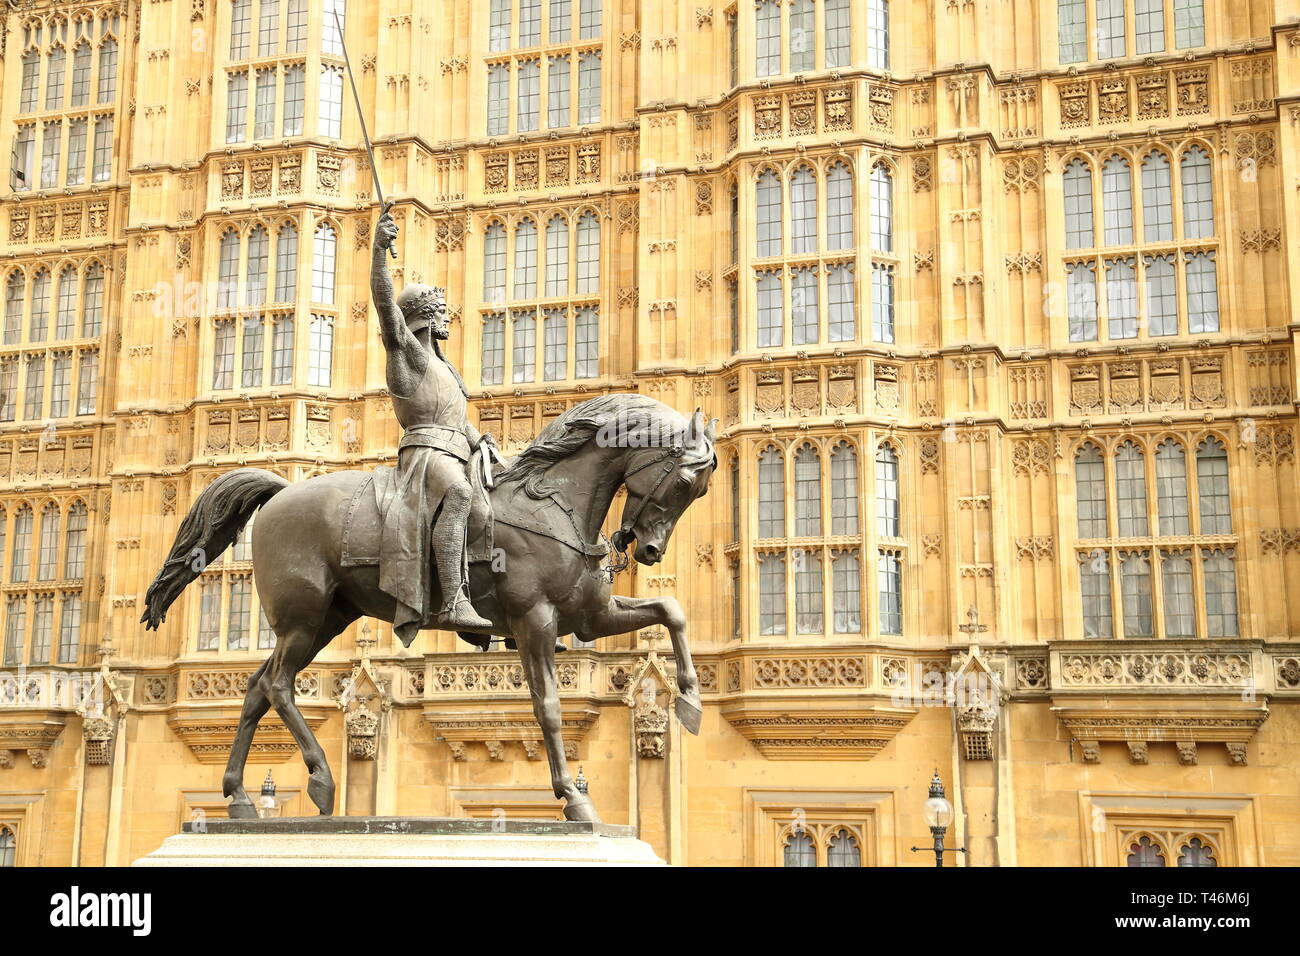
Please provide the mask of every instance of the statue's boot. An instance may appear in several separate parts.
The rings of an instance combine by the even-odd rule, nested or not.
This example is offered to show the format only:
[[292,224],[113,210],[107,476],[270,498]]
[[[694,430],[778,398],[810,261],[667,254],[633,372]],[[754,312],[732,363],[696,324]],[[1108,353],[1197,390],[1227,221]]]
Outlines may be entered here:
[[440,612],[437,621],[438,626],[450,630],[487,629],[493,628],[492,622],[478,615],[466,597],[462,594],[458,594]]

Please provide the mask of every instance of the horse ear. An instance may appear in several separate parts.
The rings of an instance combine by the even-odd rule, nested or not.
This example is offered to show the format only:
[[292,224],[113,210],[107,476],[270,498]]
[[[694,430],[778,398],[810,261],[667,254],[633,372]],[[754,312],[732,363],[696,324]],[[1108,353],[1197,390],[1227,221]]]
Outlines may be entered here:
[[716,443],[716,425],[719,419],[715,418],[709,419],[709,421],[705,429],[705,436],[711,444]]
[[690,437],[693,439],[704,434],[704,420],[701,408],[697,407],[692,417],[689,428]]

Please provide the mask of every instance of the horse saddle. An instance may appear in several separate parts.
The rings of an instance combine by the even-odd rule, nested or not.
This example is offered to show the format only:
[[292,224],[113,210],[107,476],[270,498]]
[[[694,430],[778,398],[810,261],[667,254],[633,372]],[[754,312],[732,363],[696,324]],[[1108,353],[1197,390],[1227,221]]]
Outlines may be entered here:
[[[604,541],[588,542],[583,539],[570,507],[556,493],[536,498],[526,492],[523,482],[498,483],[488,490],[481,480],[482,470],[476,455],[470,470],[475,491],[467,524],[467,560],[472,563],[493,560],[494,524],[499,522],[552,538],[588,556],[601,557],[609,552]],[[368,474],[352,493],[344,521],[342,555],[342,566],[373,566],[379,563],[383,518],[380,503],[394,497],[386,492],[397,479],[396,470],[389,466],[380,466]]]

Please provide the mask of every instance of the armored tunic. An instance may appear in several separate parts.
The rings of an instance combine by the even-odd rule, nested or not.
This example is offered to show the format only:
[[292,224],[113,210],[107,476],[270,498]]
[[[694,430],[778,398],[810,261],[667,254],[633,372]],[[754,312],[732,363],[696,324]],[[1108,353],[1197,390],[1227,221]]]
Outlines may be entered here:
[[465,467],[472,452],[467,435],[466,398],[454,369],[439,355],[432,355],[417,387],[407,396],[391,394],[394,412],[403,429],[396,470],[379,468],[374,484],[382,527],[379,559],[380,587],[398,601],[393,630],[406,644],[437,615],[439,604],[435,589],[432,529],[442,501],[442,489],[432,470],[438,461],[447,456]]

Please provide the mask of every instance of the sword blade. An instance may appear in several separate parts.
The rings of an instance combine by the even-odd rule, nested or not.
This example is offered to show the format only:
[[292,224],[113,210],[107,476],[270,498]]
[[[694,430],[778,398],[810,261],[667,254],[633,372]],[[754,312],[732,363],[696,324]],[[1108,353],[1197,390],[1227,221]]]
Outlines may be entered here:
[[[385,200],[379,177],[372,144],[369,135],[359,94],[347,49],[342,26],[337,15],[337,9],[331,10],[336,27],[348,77],[359,119],[364,145],[366,149],[377,199],[385,213],[390,205]],[[389,250],[392,257],[397,259],[396,245],[390,245]]]

